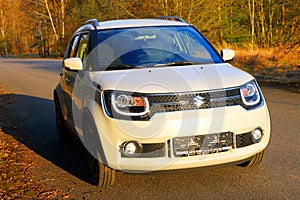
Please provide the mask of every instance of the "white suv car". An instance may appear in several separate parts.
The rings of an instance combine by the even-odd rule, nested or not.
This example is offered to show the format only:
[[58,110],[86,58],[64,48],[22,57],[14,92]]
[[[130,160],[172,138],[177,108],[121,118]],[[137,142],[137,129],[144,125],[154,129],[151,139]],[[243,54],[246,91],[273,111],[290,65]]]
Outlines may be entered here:
[[225,165],[255,166],[261,162],[270,138],[270,120],[267,106],[259,86],[252,76],[225,62],[234,58],[234,51],[222,48],[220,56],[210,43],[196,28],[179,18],[167,16],[155,19],[136,19],[99,22],[95,19],[86,21],[74,34],[66,50],[59,84],[54,91],[54,97],[58,132],[62,139],[66,141],[70,132],[75,134],[83,144],[90,156],[89,162],[92,176],[95,183],[104,186],[113,184],[116,171],[124,171],[128,173],[143,173],[156,171],[190,169],[205,167]]

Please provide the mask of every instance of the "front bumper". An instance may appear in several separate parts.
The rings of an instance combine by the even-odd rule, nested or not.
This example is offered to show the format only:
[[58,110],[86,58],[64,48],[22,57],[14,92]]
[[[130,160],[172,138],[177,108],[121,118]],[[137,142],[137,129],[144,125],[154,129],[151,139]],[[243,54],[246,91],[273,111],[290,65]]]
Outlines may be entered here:
[[[97,128],[106,160],[109,167],[122,171],[135,172],[144,172],[185,169],[221,165],[245,160],[262,151],[267,147],[270,139],[270,120],[268,110],[265,103],[258,108],[251,110],[247,110],[240,106],[233,106],[216,108],[199,110],[169,112],[167,113],[158,113],[153,116],[150,121],[132,121],[113,119],[107,116],[104,111],[97,103],[90,105],[90,110],[94,117]],[[194,136],[221,133],[232,132],[233,136],[233,148],[226,151],[213,153],[181,157],[175,156],[173,145],[173,138],[177,137]],[[120,147],[125,141],[137,141],[142,144],[163,144],[163,149],[164,153],[162,157],[140,157],[136,158],[124,157],[120,151]],[[263,132],[263,136],[260,142],[252,144],[239,146],[237,139],[243,134],[248,133],[259,127]],[[104,158],[98,157],[99,161]]]

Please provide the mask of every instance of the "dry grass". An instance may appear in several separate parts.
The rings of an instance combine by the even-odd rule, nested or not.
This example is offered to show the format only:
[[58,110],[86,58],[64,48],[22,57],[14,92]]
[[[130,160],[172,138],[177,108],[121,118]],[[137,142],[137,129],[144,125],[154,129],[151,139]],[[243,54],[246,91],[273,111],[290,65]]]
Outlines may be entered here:
[[272,83],[287,84],[290,86],[300,88],[300,47],[295,47],[291,49],[286,48],[284,49],[277,48],[269,49],[256,49],[252,50],[248,49],[235,49],[236,56],[235,57],[231,64],[250,73],[256,77],[259,81],[267,83]]
[[292,51],[283,50],[279,49],[259,49],[255,50],[239,49],[235,50],[236,54],[233,64],[238,67],[246,70],[253,73],[258,72],[265,69],[274,69],[279,72],[286,72],[299,70],[300,64],[300,48]]

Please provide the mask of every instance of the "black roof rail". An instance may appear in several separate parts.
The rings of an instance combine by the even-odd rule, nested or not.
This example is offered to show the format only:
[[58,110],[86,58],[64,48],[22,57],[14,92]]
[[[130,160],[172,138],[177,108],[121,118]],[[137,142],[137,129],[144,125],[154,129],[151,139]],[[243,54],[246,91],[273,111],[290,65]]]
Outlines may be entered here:
[[188,23],[186,21],[181,18],[177,16],[160,16],[155,18],[159,19],[172,20],[173,20],[185,23]]
[[92,25],[96,28],[98,25],[99,27],[99,23],[97,19],[90,19],[86,21],[85,20],[84,25],[92,24],[90,25]]

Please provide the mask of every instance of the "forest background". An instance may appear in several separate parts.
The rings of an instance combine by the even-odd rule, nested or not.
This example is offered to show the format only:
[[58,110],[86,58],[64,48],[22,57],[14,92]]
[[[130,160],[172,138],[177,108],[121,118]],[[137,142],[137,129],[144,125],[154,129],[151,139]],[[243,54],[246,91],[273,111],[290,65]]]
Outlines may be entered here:
[[[1,0],[0,5],[0,57],[21,57],[46,56],[61,57],[73,32],[87,19],[96,18],[100,21],[107,20],[131,18],[150,18],[169,15],[174,16],[179,16],[199,29],[214,45],[217,50],[224,48],[233,48],[236,52],[236,57],[233,64],[252,73],[262,75],[270,75],[281,78],[285,77],[300,79],[300,0],[294,0],[169,0],[144,1],[139,0]],[[293,75],[288,74],[293,71]]]

